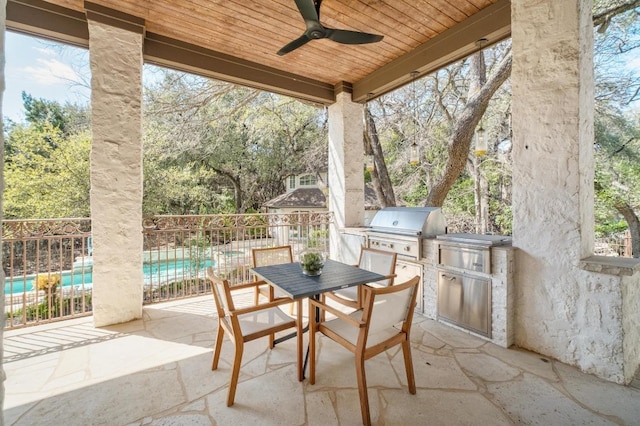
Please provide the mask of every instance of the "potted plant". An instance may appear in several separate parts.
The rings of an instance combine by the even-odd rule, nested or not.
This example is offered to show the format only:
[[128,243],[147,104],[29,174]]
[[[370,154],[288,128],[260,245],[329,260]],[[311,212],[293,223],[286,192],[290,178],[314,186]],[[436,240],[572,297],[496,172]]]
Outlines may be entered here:
[[316,276],[322,274],[322,269],[324,265],[325,257],[323,253],[319,251],[313,250],[308,250],[300,253],[300,262],[303,274],[310,276]]

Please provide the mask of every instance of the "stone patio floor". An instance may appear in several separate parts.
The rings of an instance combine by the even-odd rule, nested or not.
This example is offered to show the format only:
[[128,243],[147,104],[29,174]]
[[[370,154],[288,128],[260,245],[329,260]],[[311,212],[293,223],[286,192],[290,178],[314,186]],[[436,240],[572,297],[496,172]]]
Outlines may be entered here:
[[[219,370],[211,371],[210,366],[216,327],[214,304],[211,295],[144,307],[144,319],[115,326],[94,329],[91,317],[6,332],[4,342],[4,367],[6,374],[4,412],[5,425],[339,425],[359,425],[361,421],[353,359],[350,353],[331,341],[320,338],[316,385],[296,381],[295,338],[268,350],[266,338],[246,344],[235,406],[225,407],[233,348],[229,340],[225,340]],[[640,425],[640,389],[609,383],[552,359],[519,349],[505,349],[456,329],[416,315],[412,332],[413,359],[418,390],[416,395],[408,394],[401,353],[397,347],[366,362],[372,423],[382,425],[428,424],[433,425]],[[250,303],[252,295],[243,295],[243,303]]]

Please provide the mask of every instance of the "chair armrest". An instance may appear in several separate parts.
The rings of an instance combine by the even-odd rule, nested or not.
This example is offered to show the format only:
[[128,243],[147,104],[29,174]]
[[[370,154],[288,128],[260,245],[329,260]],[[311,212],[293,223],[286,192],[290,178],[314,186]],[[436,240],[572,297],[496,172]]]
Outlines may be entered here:
[[240,315],[253,312],[269,309],[275,307],[277,307],[281,305],[290,304],[294,302],[294,300],[290,298],[277,298],[270,302],[265,303],[256,305],[250,307],[238,309],[233,310],[229,312],[229,315]]
[[262,280],[257,280],[259,281],[248,282],[230,286],[229,289],[232,291],[254,287],[256,287],[262,285],[268,284],[266,281]]
[[319,301],[313,299],[309,299],[309,303],[314,306],[320,309],[330,313],[343,320],[355,326],[360,328],[366,325],[363,321],[358,320],[348,315],[343,312],[328,305]]

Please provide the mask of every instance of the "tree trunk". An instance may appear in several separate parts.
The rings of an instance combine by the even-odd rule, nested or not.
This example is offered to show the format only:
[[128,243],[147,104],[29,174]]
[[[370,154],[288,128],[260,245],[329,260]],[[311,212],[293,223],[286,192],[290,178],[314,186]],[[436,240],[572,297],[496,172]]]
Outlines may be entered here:
[[245,209],[243,197],[243,192],[240,177],[232,174],[223,170],[216,168],[212,168],[215,172],[221,175],[226,177],[231,183],[233,189],[234,195],[234,202],[237,215],[238,214],[244,213]]
[[508,53],[497,68],[496,71],[486,83],[482,84],[483,78],[482,71],[484,67],[483,53],[479,52],[471,57],[471,78],[470,91],[475,90],[469,97],[466,104],[454,126],[453,130],[448,142],[448,160],[442,176],[435,180],[426,199],[426,206],[442,206],[449,191],[465,168],[475,130],[483,115],[491,98],[495,92],[510,75],[512,63],[512,54]]
[[615,204],[615,207],[618,212],[623,215],[626,221],[629,226],[629,230],[631,235],[632,249],[632,258],[640,258],[640,221],[638,217],[631,206],[625,203],[620,202]]
[[365,108],[365,121],[366,119],[365,141],[371,150],[374,160],[374,170],[371,172],[372,182],[378,200],[383,207],[395,206],[396,205],[393,187],[388,172],[384,158],[384,154],[380,143],[375,122],[368,108]]

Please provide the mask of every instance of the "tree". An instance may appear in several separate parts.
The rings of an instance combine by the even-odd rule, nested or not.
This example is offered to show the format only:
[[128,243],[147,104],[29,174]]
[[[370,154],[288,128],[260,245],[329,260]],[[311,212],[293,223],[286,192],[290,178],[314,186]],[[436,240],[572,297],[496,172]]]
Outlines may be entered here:
[[5,184],[3,209],[5,218],[42,218],[89,217],[89,190],[90,186],[89,171],[90,133],[85,132],[65,137],[60,129],[55,127],[50,123],[46,123],[39,127],[32,125],[15,125],[8,135],[8,142],[13,149],[5,159]]
[[[326,165],[326,116],[323,109],[284,97],[172,71],[163,71],[163,79],[154,87],[147,87],[145,94],[145,162],[176,171],[185,171],[185,175],[198,176],[196,186],[190,185],[190,191],[182,191],[180,202],[168,201],[160,204],[168,207],[179,205],[179,213],[187,212],[196,213],[215,206],[226,205],[230,211],[241,212],[259,208],[263,203],[284,191],[283,183],[286,176],[303,172],[316,172]],[[162,191],[149,186],[157,181],[145,179],[145,200],[148,194],[160,195]],[[187,200],[185,195],[209,193],[209,200],[198,198]],[[310,155],[308,150],[321,150],[322,156]],[[145,212],[151,213],[149,202],[145,201]],[[165,198],[173,193],[164,191]]]
[[[640,221],[636,213],[640,200],[640,196],[634,189],[640,185],[640,140],[640,121],[637,113],[628,108],[640,99],[640,78],[635,70],[626,65],[634,58],[640,44],[640,31],[638,20],[640,1],[630,1],[600,0],[595,3],[594,24],[597,29],[595,33],[595,78],[596,82],[595,149],[596,172],[595,177],[597,226],[596,231],[603,235],[614,233],[626,227],[630,231],[632,242],[632,257],[640,257]],[[622,216],[623,222],[618,220]]]
[[25,112],[25,118],[27,122],[40,128],[48,124],[58,129],[65,135],[71,133],[85,130],[89,128],[89,112],[86,107],[70,104],[62,105],[57,102],[44,99],[36,99],[31,95],[23,91],[22,93],[23,105]]
[[[508,83],[511,65],[510,43],[505,41],[416,81],[403,88],[368,103],[375,124],[368,129],[376,129],[384,156],[375,160],[377,174],[384,174],[384,169],[377,167],[380,161],[385,161],[397,198],[410,205],[445,205],[449,219],[457,212],[475,218],[477,232],[484,232],[493,228],[510,232],[511,220],[508,216],[510,209],[510,89]],[[640,81],[635,71],[624,66],[630,59],[623,59],[638,46],[638,8],[640,1],[596,0],[594,7],[594,26],[598,27],[600,37],[596,37],[596,84],[597,114],[612,113],[610,102],[617,101],[620,107],[616,113],[637,100],[640,93]],[[490,141],[489,154],[481,159],[470,153],[474,132],[481,119]],[[420,167],[413,168],[408,165],[407,156],[413,137],[423,151]],[[374,179],[373,183],[384,193],[384,187]],[[417,105],[411,100],[413,95],[418,97]],[[460,228],[469,229],[469,225],[460,223]],[[488,60],[485,73],[483,63]]]
[[[480,169],[474,169],[470,149],[477,125],[484,116],[497,117],[490,120],[484,119],[485,124],[503,121],[509,116],[508,103],[503,101],[504,96],[500,95],[494,107],[488,112],[492,100],[509,75],[511,66],[510,44],[505,42],[487,51],[411,82],[404,88],[368,103],[368,109],[375,125],[369,125],[369,129],[375,129],[385,156],[383,161],[376,151],[375,172],[384,177],[384,168],[379,167],[382,160],[386,165],[397,196],[401,201],[410,205],[442,206],[451,191],[456,191],[455,205],[446,206],[449,218],[452,211],[474,213],[472,176],[479,176]],[[411,167],[408,156],[409,149],[413,142],[417,144],[422,152],[420,165]],[[495,140],[509,136],[509,129],[497,124],[490,134]],[[471,185],[461,184],[460,178],[468,179]],[[375,142],[374,135],[370,132],[369,139]],[[381,186],[373,178],[374,186]],[[383,193],[390,192],[381,187]],[[501,179],[497,178],[496,186]]]

